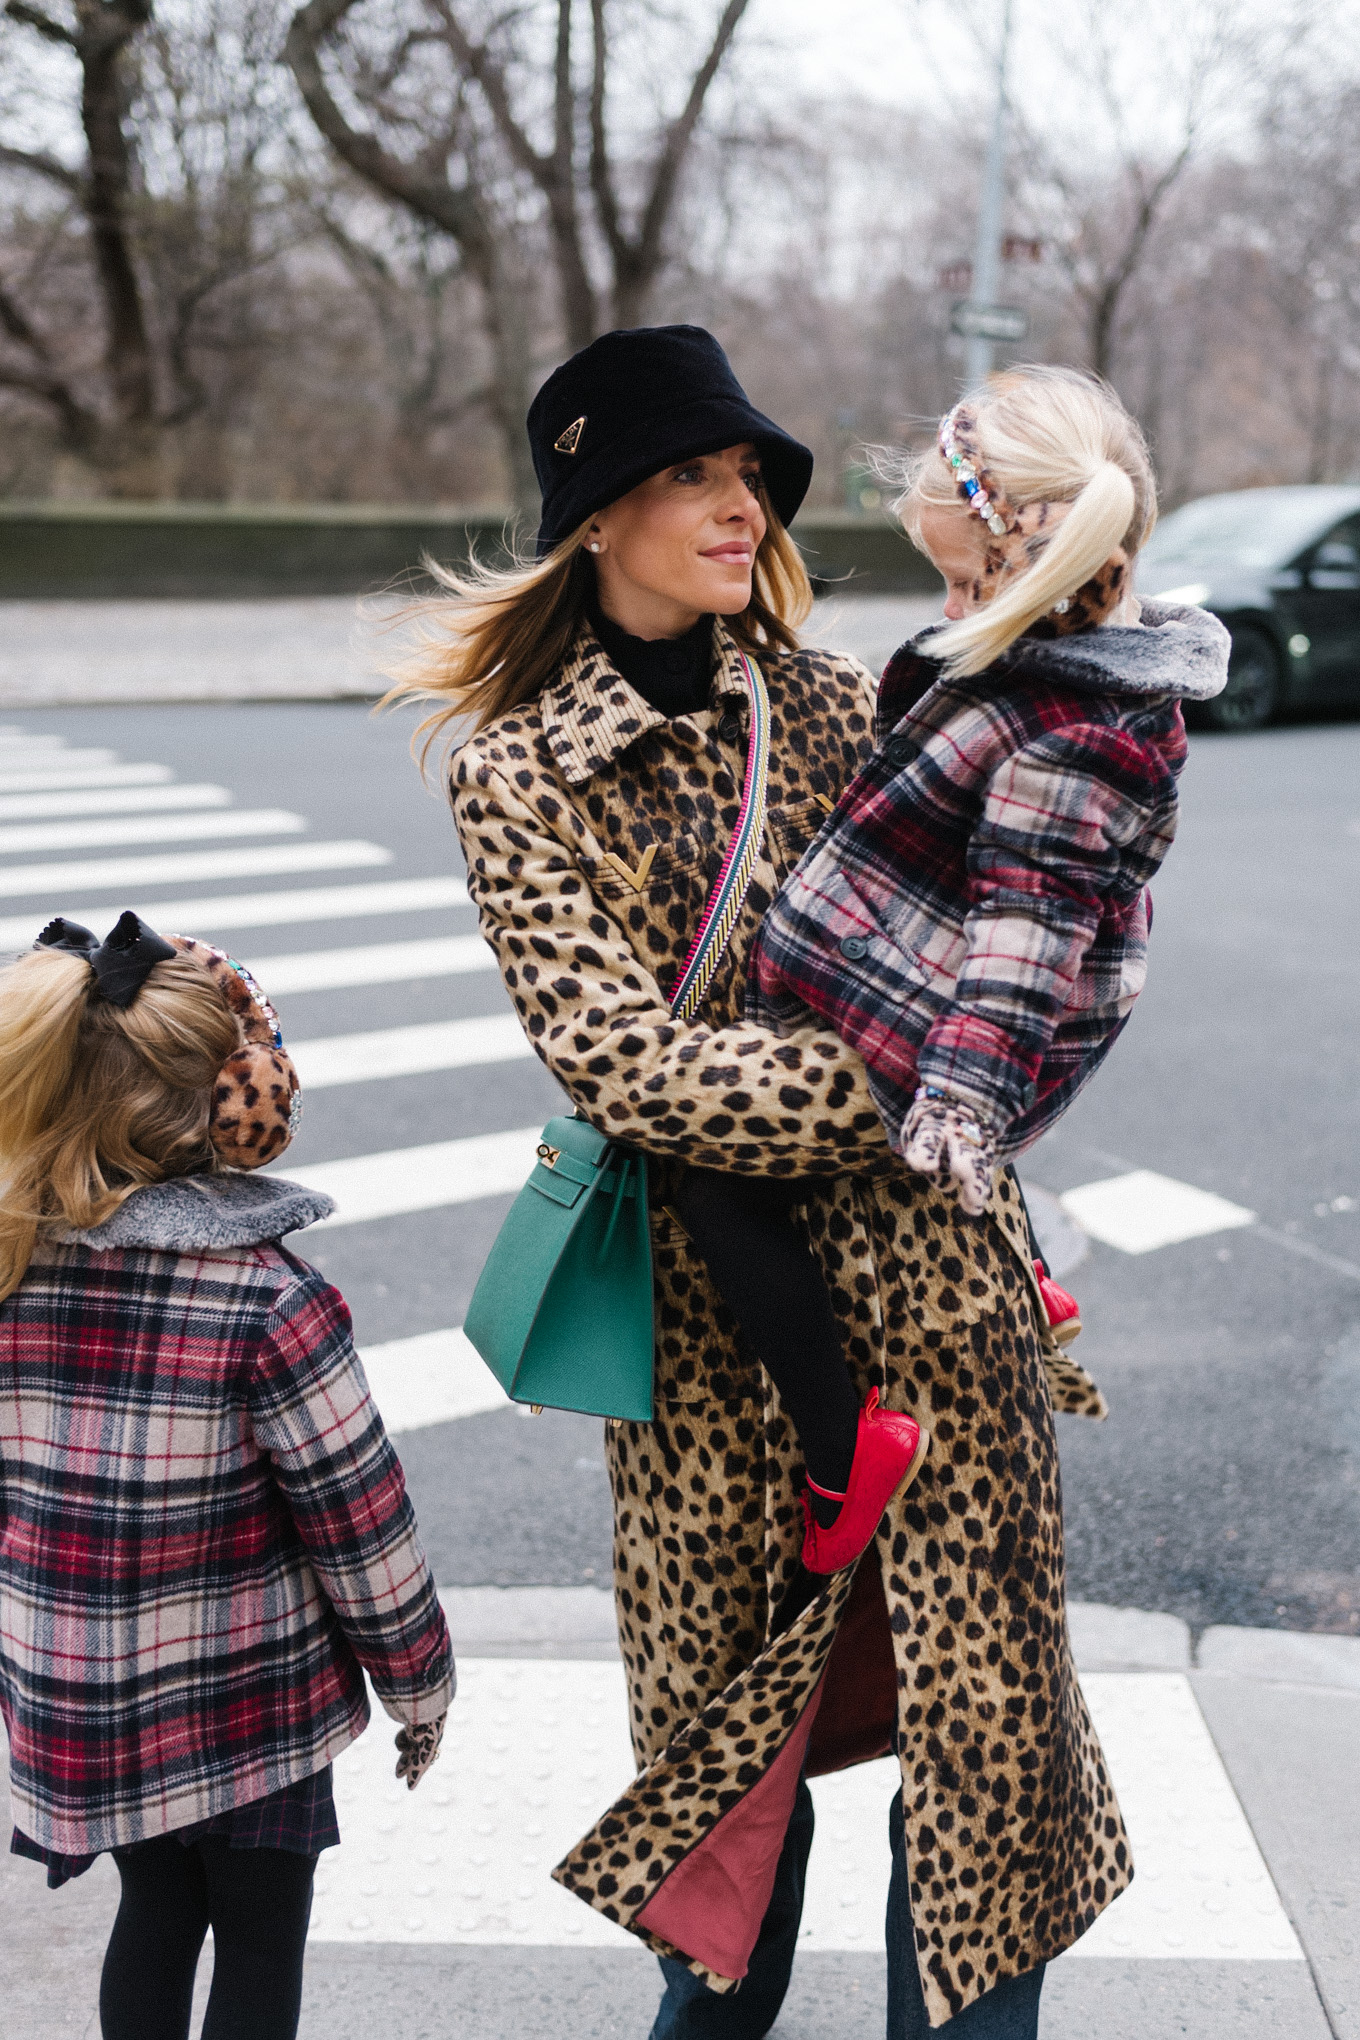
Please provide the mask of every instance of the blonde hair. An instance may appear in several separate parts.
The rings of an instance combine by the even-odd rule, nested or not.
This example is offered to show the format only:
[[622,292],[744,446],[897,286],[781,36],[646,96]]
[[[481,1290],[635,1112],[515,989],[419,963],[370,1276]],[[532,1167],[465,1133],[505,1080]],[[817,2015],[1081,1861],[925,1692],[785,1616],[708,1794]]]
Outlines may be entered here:
[[[1071,598],[1121,548],[1130,562],[1149,536],[1156,517],[1156,484],[1143,433],[1110,386],[1096,376],[1064,368],[1034,365],[1011,369],[988,383],[968,403],[976,418],[975,438],[987,473],[1015,511],[1037,502],[1071,505],[1030,565],[1013,569],[984,608],[934,635],[929,649],[951,677],[981,673],[1060,601]],[[950,508],[982,526],[961,502],[952,471],[937,447],[907,463],[888,454],[879,470],[904,488],[894,507],[911,539],[921,550],[920,517],[925,508]]]
[[[408,698],[432,699],[439,704],[414,732],[424,759],[436,739],[455,740],[455,724],[470,716],[474,731],[536,698],[569,653],[594,590],[594,570],[584,548],[589,519],[540,561],[518,560],[500,570],[473,559],[461,573],[425,559],[424,568],[445,593],[406,607],[395,620],[398,626],[414,623],[418,636],[414,649],[388,669],[396,683],[378,706],[387,707]],[[761,501],[768,525],[753,562],[751,602],[742,613],[722,619],[742,649],[755,656],[764,648],[798,649],[797,629],[812,609],[812,588],[801,556],[762,489]]]
[[177,1175],[214,1170],[220,1166],[207,1135],[214,1085],[224,1062],[240,1044],[240,1027],[203,964],[186,954],[157,962],[128,1008],[91,996],[95,975],[84,957],[54,949],[33,950],[0,973],[0,1300],[10,1295],[24,1277],[40,1231],[59,1228],[83,1229],[103,1223],[136,1188]]

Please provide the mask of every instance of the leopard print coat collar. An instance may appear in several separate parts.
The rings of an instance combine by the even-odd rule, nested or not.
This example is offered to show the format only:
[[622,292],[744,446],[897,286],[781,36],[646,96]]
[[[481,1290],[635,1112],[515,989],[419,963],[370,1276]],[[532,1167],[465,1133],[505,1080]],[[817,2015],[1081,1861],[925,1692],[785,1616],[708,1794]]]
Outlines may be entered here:
[[[671,720],[653,707],[621,676],[588,628],[581,632],[558,677],[545,689],[540,708],[544,737],[557,768],[568,787],[583,786],[651,730],[664,729]],[[730,697],[745,698],[746,688],[740,672],[736,642],[721,625],[715,627],[715,670],[712,685],[713,702]]]

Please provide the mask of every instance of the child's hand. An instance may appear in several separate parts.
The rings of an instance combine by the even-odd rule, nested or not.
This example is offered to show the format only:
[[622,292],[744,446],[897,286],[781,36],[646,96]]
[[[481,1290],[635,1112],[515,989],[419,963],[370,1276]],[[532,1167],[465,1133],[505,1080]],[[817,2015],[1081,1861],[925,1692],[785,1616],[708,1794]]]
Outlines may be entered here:
[[413,1791],[438,1756],[447,1717],[446,1713],[436,1720],[415,1727],[403,1726],[398,1732],[395,1739],[398,1757],[395,1773],[396,1777],[405,1779],[409,1790]]
[[955,1195],[963,1212],[981,1216],[990,1201],[996,1158],[996,1138],[991,1129],[982,1124],[971,1107],[939,1095],[922,1092],[916,1096],[903,1125],[902,1154],[908,1168],[937,1182],[941,1188]]

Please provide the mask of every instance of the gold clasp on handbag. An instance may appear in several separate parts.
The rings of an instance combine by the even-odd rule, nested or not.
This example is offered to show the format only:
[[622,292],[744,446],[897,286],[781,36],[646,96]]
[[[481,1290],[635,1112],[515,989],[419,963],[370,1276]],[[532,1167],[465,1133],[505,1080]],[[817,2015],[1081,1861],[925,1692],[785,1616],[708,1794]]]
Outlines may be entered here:
[[544,1412],[545,1406],[540,1404],[530,1404],[528,1407],[528,1414],[532,1417],[540,1417]]
[[545,1142],[541,1142],[536,1149],[537,1159],[550,1169],[554,1168],[560,1157],[561,1149],[553,1147]]

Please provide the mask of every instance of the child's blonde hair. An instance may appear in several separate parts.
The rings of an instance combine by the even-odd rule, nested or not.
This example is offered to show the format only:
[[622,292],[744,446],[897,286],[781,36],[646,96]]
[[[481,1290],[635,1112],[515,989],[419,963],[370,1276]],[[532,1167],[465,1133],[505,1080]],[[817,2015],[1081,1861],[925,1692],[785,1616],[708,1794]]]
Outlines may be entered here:
[[166,1178],[220,1167],[208,1133],[215,1079],[240,1042],[240,1027],[203,964],[187,954],[156,962],[132,1003],[123,1009],[91,994],[96,978],[86,958],[50,947],[33,951],[0,972],[0,1301],[15,1290],[28,1267],[40,1228],[84,1229],[102,1223],[135,1189]]
[[[1144,435],[1113,390],[1097,376],[1059,367],[1033,365],[1014,368],[990,381],[969,400],[983,466],[1015,512],[1037,502],[1072,506],[1029,565],[1013,566],[985,607],[933,636],[930,649],[951,677],[980,673],[1059,602],[1071,598],[1120,549],[1130,562],[1145,542],[1156,519],[1156,484]],[[979,518],[963,506],[951,468],[937,447],[907,462],[886,455],[881,464],[887,477],[904,485],[894,507],[912,541],[920,546],[920,516],[926,508],[953,508],[977,525],[980,545],[988,538]]]

